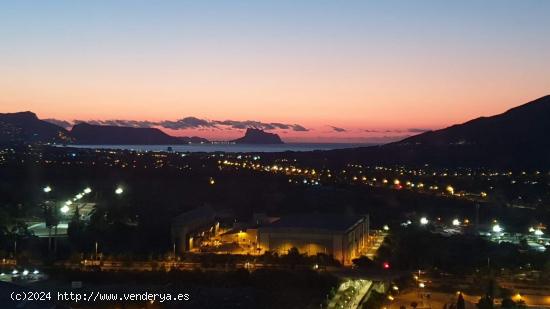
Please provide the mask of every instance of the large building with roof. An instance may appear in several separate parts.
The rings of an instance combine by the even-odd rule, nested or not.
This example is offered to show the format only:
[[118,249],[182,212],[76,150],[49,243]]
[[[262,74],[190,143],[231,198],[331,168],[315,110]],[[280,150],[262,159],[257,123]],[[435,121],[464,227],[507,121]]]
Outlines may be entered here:
[[206,206],[200,207],[179,215],[175,217],[172,221],[171,229],[172,239],[179,252],[183,252],[191,250],[195,247],[195,243],[198,243],[201,239],[210,237],[218,233],[219,223],[216,219],[216,212],[211,207]]
[[366,249],[369,231],[369,216],[329,215],[314,214],[312,215],[299,215],[285,216],[274,222],[264,226],[260,226],[258,230],[258,238],[259,246],[262,251],[269,251],[276,252],[280,254],[286,254],[289,249],[295,247],[302,253],[309,255],[315,255],[319,253],[331,255],[337,260],[346,265],[351,264],[353,259],[360,256]]

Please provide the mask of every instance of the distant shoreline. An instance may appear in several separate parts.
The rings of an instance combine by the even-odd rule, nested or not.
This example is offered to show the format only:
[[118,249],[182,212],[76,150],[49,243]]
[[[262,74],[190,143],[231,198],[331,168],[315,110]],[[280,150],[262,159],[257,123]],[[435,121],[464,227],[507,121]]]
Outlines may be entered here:
[[274,144],[248,144],[226,143],[215,143],[197,143],[181,145],[78,145],[74,144],[64,145],[55,145],[59,147],[66,147],[90,149],[104,149],[129,150],[145,152],[149,151],[156,152],[164,152],[168,151],[175,152],[225,152],[232,153],[281,152],[291,151],[300,152],[354,148],[378,145],[374,143],[296,143]]

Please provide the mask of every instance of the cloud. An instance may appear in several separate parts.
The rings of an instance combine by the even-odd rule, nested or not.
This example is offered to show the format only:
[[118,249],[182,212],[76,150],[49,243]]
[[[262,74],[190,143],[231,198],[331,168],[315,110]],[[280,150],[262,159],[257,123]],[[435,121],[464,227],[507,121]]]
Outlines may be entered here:
[[430,131],[430,129],[414,128],[410,128],[409,127],[408,132],[415,133],[421,133],[425,132]]
[[56,125],[63,128],[67,129],[71,127],[72,125],[72,123],[68,122],[68,121],[56,119],[51,118],[49,119],[42,119],[45,121]]
[[164,128],[176,130],[182,129],[203,128],[217,128],[216,124],[210,121],[193,117],[186,117],[181,119],[174,121],[167,120],[159,122],[158,125]]
[[332,126],[328,126],[330,127],[334,130],[333,131],[341,133],[339,132],[346,132],[347,130],[343,128]]
[[52,122],[56,121],[59,123],[63,123],[64,127],[69,127],[75,124],[85,122],[94,125],[125,126],[126,127],[143,128],[158,127],[174,130],[197,129],[240,129],[255,128],[269,131],[278,129],[283,130],[290,130],[298,132],[305,132],[310,130],[299,124],[288,124],[276,122],[269,123],[251,120],[242,121],[230,120],[210,120],[193,117],[186,117],[176,120],[164,120],[156,122],[147,121],[125,120],[116,119],[106,120],[89,120],[85,121],[81,120],[75,120],[71,122],[52,119]]
[[408,129],[365,129],[364,132],[371,133],[421,133],[426,132],[431,130],[432,129],[416,128],[410,128]]
[[155,126],[154,122],[147,121],[125,120],[114,119],[110,120],[86,120],[88,121],[80,120],[75,120],[74,119],[73,124],[84,123],[86,123],[94,125],[111,126],[118,126],[138,128],[149,128]]

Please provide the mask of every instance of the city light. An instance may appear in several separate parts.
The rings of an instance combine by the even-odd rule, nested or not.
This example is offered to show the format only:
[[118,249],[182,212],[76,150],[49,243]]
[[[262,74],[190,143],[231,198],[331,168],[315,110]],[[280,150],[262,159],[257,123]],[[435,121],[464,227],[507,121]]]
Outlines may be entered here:
[[88,188],[85,188],[83,192],[86,194],[88,194],[92,192],[91,188],[87,187]]
[[446,187],[446,190],[449,194],[454,195],[454,189],[453,187],[449,185],[449,186]]
[[503,229],[502,228],[499,224],[495,224],[492,228],[492,231],[496,233],[498,233],[502,232]]
[[430,222],[429,221],[426,217],[422,217],[420,220],[420,224],[422,225],[426,225]]
[[420,282],[419,285],[420,288],[425,288],[425,284],[422,282]]
[[115,194],[119,195],[123,193],[125,191],[120,187],[119,187],[115,190]]
[[27,276],[29,273],[29,271],[25,269],[22,273],[22,275]]
[[82,199],[83,195],[81,194],[77,194],[75,198],[78,199],[76,200]]
[[52,188],[49,186],[47,186],[43,188],[43,192],[48,193],[52,191]]
[[542,230],[538,229],[534,231],[534,234],[537,236],[542,236],[544,234]]
[[64,205],[60,210],[61,212],[65,214],[66,213],[71,209],[66,205]]
[[69,201],[66,201],[65,205],[68,206],[72,205],[73,202],[71,200],[67,200]]
[[452,221],[452,225],[455,226],[459,226],[461,222],[457,219],[455,219]]
[[389,231],[389,226],[388,225],[384,225],[383,228],[385,231]]

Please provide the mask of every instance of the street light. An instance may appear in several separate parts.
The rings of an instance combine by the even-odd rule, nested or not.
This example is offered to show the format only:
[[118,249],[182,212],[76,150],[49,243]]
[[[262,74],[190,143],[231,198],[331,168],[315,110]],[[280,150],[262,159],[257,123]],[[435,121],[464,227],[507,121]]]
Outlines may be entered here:
[[422,217],[420,220],[420,224],[422,225],[426,225],[430,222],[429,221],[426,217]]
[[83,192],[86,194],[92,193],[90,192],[92,191],[91,188],[87,187],[88,188],[85,188]]
[[48,193],[52,191],[52,188],[49,186],[47,186],[43,188],[43,192],[46,193]]
[[446,188],[446,190],[449,194],[454,195],[454,188],[452,186],[448,185]]
[[495,224],[492,228],[492,231],[496,233],[498,233],[502,232],[503,229],[502,228],[499,224]]
[[60,211],[65,214],[71,209],[66,205],[64,205],[60,210]]
[[120,187],[119,187],[115,190],[115,194],[119,195],[123,193],[125,191]]
[[455,226],[459,226],[460,225],[460,221],[458,219],[454,219],[452,222],[452,225]]

